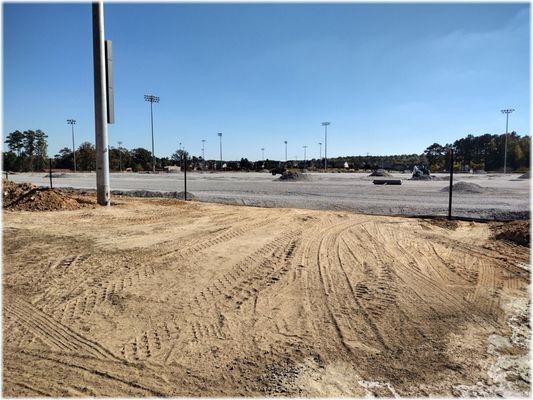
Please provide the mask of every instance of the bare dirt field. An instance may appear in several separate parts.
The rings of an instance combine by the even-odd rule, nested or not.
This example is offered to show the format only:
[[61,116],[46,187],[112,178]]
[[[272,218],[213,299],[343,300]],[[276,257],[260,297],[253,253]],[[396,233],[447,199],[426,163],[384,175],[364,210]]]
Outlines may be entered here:
[[322,396],[527,395],[530,387],[528,361],[529,337],[529,248],[493,238],[490,224],[458,221],[452,224],[421,219],[362,215],[339,211],[242,207],[175,200],[115,198],[115,206],[103,208],[88,204],[79,209],[60,211],[4,211],[3,284],[3,395],[8,396],[251,396],[264,395]]
[[[266,207],[285,207],[345,211],[381,215],[447,215],[448,203],[448,193],[444,191],[448,184],[448,174],[435,174],[439,180],[423,181],[410,180],[411,174],[393,173],[392,178],[402,180],[402,186],[385,186],[372,184],[375,177],[368,177],[369,173],[309,173],[306,181],[280,181],[269,173],[224,172],[212,173],[189,172],[188,176],[188,190],[200,201]],[[485,175],[469,174],[455,174],[454,183],[462,182],[479,186],[478,190],[458,190],[454,192],[453,215],[464,217],[509,220],[529,217],[530,201],[530,179],[519,179],[520,174],[506,174],[490,173]],[[111,189],[122,191],[144,191],[183,192],[183,174],[160,174],[112,173],[111,178]],[[85,189],[95,189],[95,175],[90,173],[65,173],[54,179],[54,187],[69,187]],[[45,173],[9,175],[14,182],[30,182],[37,185],[49,185],[49,180]]]

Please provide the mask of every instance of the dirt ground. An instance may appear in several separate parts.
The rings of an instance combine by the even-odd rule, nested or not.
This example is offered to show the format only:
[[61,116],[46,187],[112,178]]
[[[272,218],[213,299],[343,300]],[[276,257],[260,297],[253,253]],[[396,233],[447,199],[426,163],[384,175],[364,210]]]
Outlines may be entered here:
[[362,215],[345,212],[247,207],[169,200],[115,198],[118,204],[107,208],[96,207],[50,212],[4,211],[3,284],[3,395],[8,396],[261,396],[280,395],[303,396],[427,396],[516,395],[527,396],[530,387],[528,361],[529,337],[529,248],[493,238],[489,224],[462,222],[449,226],[419,219]]

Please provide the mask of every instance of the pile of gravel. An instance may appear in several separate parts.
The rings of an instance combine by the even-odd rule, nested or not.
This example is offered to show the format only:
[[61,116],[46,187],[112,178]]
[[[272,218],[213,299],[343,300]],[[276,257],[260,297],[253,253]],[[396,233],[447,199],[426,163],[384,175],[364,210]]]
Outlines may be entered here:
[[[167,198],[184,199],[184,191],[179,192],[173,191],[175,192],[164,192],[156,191],[136,190],[126,191],[116,190],[112,190],[110,194],[115,195],[132,197],[149,198]],[[191,193],[187,191],[187,200],[194,200],[196,197]]]
[[[456,193],[473,194],[486,193],[489,189],[474,183],[459,181],[453,185],[453,192]],[[449,186],[447,186],[443,188],[442,187],[441,192],[449,192]]]
[[367,176],[372,177],[392,177],[392,174],[389,173],[383,169],[378,169],[376,170],[375,170],[370,174]]
[[304,173],[290,171],[286,171],[282,173],[282,175],[276,180],[283,181],[306,181],[310,180],[310,176],[308,174]]
[[438,177],[434,175],[415,175],[411,177],[410,180],[423,181],[428,181],[432,180],[434,181],[445,180],[448,178],[444,178]]

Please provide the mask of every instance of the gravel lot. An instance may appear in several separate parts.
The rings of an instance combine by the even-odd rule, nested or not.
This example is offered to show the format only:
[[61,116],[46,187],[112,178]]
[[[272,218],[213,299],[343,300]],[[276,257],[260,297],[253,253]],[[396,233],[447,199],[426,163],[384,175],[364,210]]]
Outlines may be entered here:
[[[388,186],[374,185],[367,173],[309,173],[311,180],[300,182],[281,182],[268,173],[242,173],[238,172],[216,173],[189,172],[187,176],[188,190],[200,201],[268,207],[288,207],[314,209],[351,211],[370,214],[391,215],[447,215],[448,193],[440,191],[448,185],[448,174],[434,174],[442,180],[424,181],[411,181],[410,174],[394,173],[393,178],[402,179],[402,186]],[[454,174],[454,183],[462,181],[477,184],[483,188],[482,193],[454,193],[453,212],[455,216],[496,219],[509,219],[522,218],[530,212],[529,201],[530,184],[528,179],[518,179],[519,174],[491,174],[484,175]],[[183,174],[161,174],[111,173],[111,190],[129,191],[134,190],[159,191],[164,192],[183,191]],[[95,173],[70,173],[54,179],[54,187],[69,187],[85,189],[95,189]],[[14,174],[8,178],[16,182],[30,182],[37,185],[48,185],[49,179],[44,173]]]

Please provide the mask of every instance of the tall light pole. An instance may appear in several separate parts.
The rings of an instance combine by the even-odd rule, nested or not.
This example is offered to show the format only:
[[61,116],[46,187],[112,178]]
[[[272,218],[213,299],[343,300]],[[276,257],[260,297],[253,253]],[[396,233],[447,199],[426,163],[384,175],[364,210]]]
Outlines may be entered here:
[[67,122],[67,124],[71,125],[72,137],[72,144],[74,171],[76,174],[76,157],[75,148],[74,129],[74,125],[76,124],[76,120],[72,119],[68,119]]
[[206,140],[204,139],[200,140],[202,141],[202,157],[203,169],[205,170],[206,161],[205,160],[205,144]]
[[303,146],[304,152],[304,167],[306,167],[306,150],[308,146],[306,145]]
[[265,147],[261,148],[262,154],[262,160],[264,163],[265,157],[264,156],[264,152],[265,148],[263,148]]
[[287,153],[287,142],[288,144],[287,140],[284,141],[285,147],[285,162],[289,161],[288,160]]
[[317,143],[319,144],[319,159],[322,159],[322,142]]
[[154,149],[154,142],[153,121],[153,102],[158,103],[160,99],[158,96],[150,95],[144,95],[144,100],[148,102],[150,102],[151,122],[151,126],[152,148],[152,153],[153,171],[155,174],[156,170],[156,161]]
[[94,78],[95,126],[96,173],[97,204],[105,206],[110,205],[109,163],[108,140],[107,127],[108,119],[106,71],[106,62],[104,38],[104,23],[103,2],[92,2],[92,9],[93,56]]
[[326,172],[327,168],[327,128],[330,124],[330,122],[322,122],[322,124],[321,125],[325,127],[325,132],[324,149],[324,172]]
[[509,114],[510,114],[516,110],[513,109],[504,109],[500,111],[505,114],[506,114],[506,123],[505,140],[504,159],[504,174],[506,173],[507,155],[507,151],[508,131],[508,126]]
[[222,132],[218,132],[219,139],[220,153],[220,167],[222,170]]
[[122,143],[123,143],[122,141],[118,141],[119,149],[118,147],[119,153],[119,171],[122,172],[122,165],[121,161],[122,149]]

